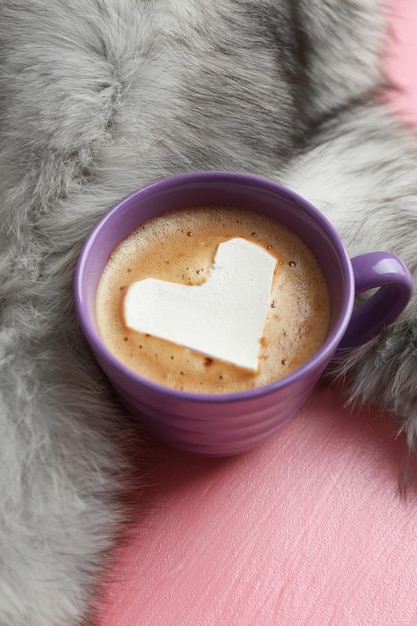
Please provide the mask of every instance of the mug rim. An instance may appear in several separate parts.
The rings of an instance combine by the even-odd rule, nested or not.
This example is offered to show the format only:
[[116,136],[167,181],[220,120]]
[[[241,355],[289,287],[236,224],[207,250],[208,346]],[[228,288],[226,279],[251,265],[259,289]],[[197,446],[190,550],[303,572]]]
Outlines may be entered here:
[[[85,239],[77,259],[74,275],[74,299],[76,314],[82,330],[94,354],[107,375],[106,369],[101,364],[103,359],[111,364],[111,368],[140,387],[145,387],[159,395],[186,401],[216,404],[252,400],[266,396],[290,385],[312,372],[316,371],[323,363],[327,364],[335,353],[349,323],[354,301],[355,285],[353,270],[347,251],[336,229],[320,210],[303,197],[281,184],[258,175],[224,171],[198,171],[184,173],[161,178],[136,189],[120,199],[107,210],[94,225]],[[339,259],[346,283],[343,301],[335,326],[315,354],[294,371],[283,377],[262,386],[235,392],[215,393],[185,391],[162,385],[143,376],[132,370],[123,363],[109,350],[100,337],[84,302],[83,289],[83,279],[90,256],[99,236],[105,231],[107,226],[127,205],[139,198],[148,196],[156,191],[195,182],[214,184],[218,181],[245,184],[257,184],[267,188],[271,191],[286,195],[319,223],[321,229],[331,240]],[[114,244],[113,249],[117,246],[122,239]],[[144,221],[138,221],[138,226]]]

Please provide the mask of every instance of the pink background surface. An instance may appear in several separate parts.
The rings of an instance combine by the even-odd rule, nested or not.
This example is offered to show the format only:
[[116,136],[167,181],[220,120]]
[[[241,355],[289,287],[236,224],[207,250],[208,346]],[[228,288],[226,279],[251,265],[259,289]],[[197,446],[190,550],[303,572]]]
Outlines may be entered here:
[[[417,490],[412,488],[406,500],[399,495],[398,478],[404,459],[402,441],[389,421],[371,410],[362,412],[345,410],[340,390],[321,387],[291,423],[266,444],[239,457],[220,460],[192,458],[155,443],[158,468],[148,475],[149,486],[138,502],[138,520],[116,552],[100,600],[98,626],[311,626],[340,625],[417,626]],[[417,128],[417,8],[415,0],[396,0],[391,11],[391,42],[385,65],[400,90],[392,104]]]

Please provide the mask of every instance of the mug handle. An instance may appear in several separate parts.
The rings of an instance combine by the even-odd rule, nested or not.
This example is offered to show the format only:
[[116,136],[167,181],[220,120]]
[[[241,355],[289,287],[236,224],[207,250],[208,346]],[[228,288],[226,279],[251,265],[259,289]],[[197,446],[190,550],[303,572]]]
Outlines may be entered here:
[[337,349],[337,353],[343,352],[363,344],[379,333],[386,326],[395,320],[408,304],[413,291],[413,278],[406,264],[396,255],[384,252],[375,252],[361,255],[351,259],[355,281],[355,294],[358,295],[370,289],[379,288],[377,292],[353,310],[350,323]]

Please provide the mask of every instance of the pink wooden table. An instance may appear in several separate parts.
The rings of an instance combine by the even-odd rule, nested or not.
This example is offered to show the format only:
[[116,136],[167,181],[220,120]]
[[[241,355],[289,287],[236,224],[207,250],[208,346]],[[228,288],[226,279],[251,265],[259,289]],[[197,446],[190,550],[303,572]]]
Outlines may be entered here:
[[[341,626],[417,626],[417,493],[412,490],[406,501],[399,496],[397,480],[403,460],[403,441],[396,439],[394,426],[372,411],[350,413],[344,409],[339,391],[321,387],[289,425],[263,446],[237,458],[211,460],[189,457],[155,444],[160,467],[149,476],[150,486],[141,499],[137,525],[116,552],[100,599],[99,626]],[[417,125],[417,4],[415,0],[396,0],[392,10],[392,45],[385,65],[403,91],[393,103],[411,121]]]

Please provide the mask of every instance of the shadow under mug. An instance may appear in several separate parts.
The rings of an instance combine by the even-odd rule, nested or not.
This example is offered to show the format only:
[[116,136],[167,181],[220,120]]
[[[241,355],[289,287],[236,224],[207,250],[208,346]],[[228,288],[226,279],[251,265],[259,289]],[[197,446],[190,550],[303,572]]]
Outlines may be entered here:
[[[367,341],[398,316],[407,304],[411,296],[413,285],[411,274],[402,260],[393,254],[382,252],[364,254],[351,260],[338,234],[326,218],[307,201],[291,191],[271,181],[252,175],[224,172],[193,172],[163,179],[150,184],[125,197],[105,214],[87,237],[79,257],[75,274],[75,305],[81,327],[96,359],[132,414],[138,418],[152,435],[168,444],[188,452],[211,456],[226,456],[240,453],[259,444],[271,436],[297,412],[311,393],[315,384],[330,361],[338,351],[349,349]],[[330,294],[330,323],[326,340],[313,357],[289,375],[268,385],[246,391],[222,394],[190,393],[165,387],[144,378],[130,370],[113,356],[100,339],[95,320],[95,298],[98,281],[115,246],[144,221],[171,210],[202,205],[242,206],[271,216],[300,235],[316,256],[327,281]],[[354,310],[355,295],[379,287],[376,293]]]

